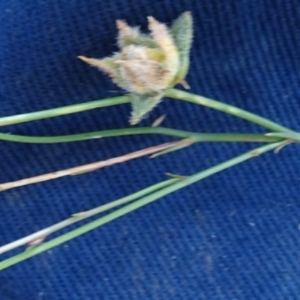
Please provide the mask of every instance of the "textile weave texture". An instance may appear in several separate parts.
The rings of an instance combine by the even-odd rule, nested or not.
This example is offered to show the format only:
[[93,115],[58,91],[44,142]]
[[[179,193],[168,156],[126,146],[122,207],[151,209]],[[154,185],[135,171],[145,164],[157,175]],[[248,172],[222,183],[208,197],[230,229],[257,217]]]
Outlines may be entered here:
[[[270,299],[274,300],[299,299],[300,291],[300,183],[300,149],[298,145],[289,145],[278,154],[268,153],[181,190],[61,246],[0,272],[0,300],[7,300],[233,300]],[[77,59],[78,55],[101,58],[117,51],[115,19],[122,19],[147,31],[147,16],[152,16],[168,24],[184,11],[191,11],[194,18],[195,34],[191,57],[191,67],[187,79],[192,92],[243,108],[271,119],[295,130],[300,130],[300,8],[298,0],[230,0],[226,1],[210,0],[159,0],[153,1],[101,0],[39,1],[9,0],[0,2],[1,29],[0,34],[0,117],[52,108],[124,94],[105,75]],[[203,143],[154,159],[142,158],[95,172],[19,188],[0,193],[0,245],[5,244],[67,218],[74,213],[89,209],[139,190],[166,178],[166,171],[187,176],[254,148],[256,144],[221,143],[215,144]],[[2,183],[113,157],[173,139],[153,135],[100,139],[81,142],[44,145],[11,143],[0,141],[0,182]],[[165,99],[140,126],[150,126],[153,121],[163,114],[167,115],[163,126],[201,132],[267,132],[260,127],[210,109],[175,100]],[[130,112],[128,104],[51,119],[5,127],[0,130],[16,134],[45,136],[59,135],[126,127]],[[18,254],[24,248],[13,251]]]

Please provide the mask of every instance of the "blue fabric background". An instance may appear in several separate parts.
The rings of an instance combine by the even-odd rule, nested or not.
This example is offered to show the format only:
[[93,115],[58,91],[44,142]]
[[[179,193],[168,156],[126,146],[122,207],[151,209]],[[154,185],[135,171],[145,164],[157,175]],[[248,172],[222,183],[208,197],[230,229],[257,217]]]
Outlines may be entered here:
[[[238,166],[184,189],[70,242],[10,268],[0,273],[0,300],[6,300],[122,300],[270,299],[299,299],[300,291],[300,174],[300,148],[296,145],[290,145],[279,154],[269,153]],[[0,36],[0,116],[29,112],[123,94],[105,75],[79,61],[76,56],[104,57],[117,50],[115,20],[122,19],[146,29],[146,16],[153,15],[159,20],[169,23],[185,10],[192,10],[195,26],[195,37],[191,57],[192,65],[187,79],[193,92],[238,106],[272,119],[294,129],[300,130],[299,106],[300,96],[300,9],[298,0],[231,0],[227,1],[209,0],[165,0],[149,1],[104,0],[38,1],[11,0],[0,2],[1,31]],[[164,172],[192,174],[253,148],[255,144],[212,144],[204,143],[152,160],[143,158],[96,172],[15,189],[0,194],[0,245],[4,244],[64,219],[72,214],[121,197],[164,179]],[[153,135],[117,138],[51,145],[35,145],[0,142],[0,183],[112,157],[172,139]],[[163,126],[203,132],[266,132],[259,127],[212,110],[187,103],[167,99],[141,124],[147,126],[163,113],[168,114]],[[129,106],[124,105],[57,118],[2,128],[3,132],[31,135],[51,135],[68,134],[128,126]]]

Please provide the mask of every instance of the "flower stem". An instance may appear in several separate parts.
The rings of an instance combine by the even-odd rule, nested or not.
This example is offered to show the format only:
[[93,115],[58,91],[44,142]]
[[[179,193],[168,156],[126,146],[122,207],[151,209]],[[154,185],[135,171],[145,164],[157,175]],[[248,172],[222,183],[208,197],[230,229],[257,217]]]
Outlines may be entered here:
[[32,243],[40,239],[44,239],[49,236],[49,235],[70,225],[90,217],[116,207],[133,201],[158,190],[168,186],[174,183],[179,181],[179,179],[169,179],[148,187],[130,195],[108,203],[87,211],[80,212],[75,214],[71,217],[65,220],[48,227],[25,237],[8,244],[0,247],[0,255],[18,247]]
[[32,121],[37,120],[55,117],[80,112],[97,108],[100,108],[109,106],[118,105],[130,102],[130,96],[126,95],[125,96],[121,96],[110,98],[99,100],[90,101],[85,103],[78,104],[66,106],[58,108],[45,110],[31,113],[22,114],[0,118],[0,126],[4,126]]
[[[182,100],[190,102],[212,108],[235,116],[252,122],[260,125],[275,132],[295,132],[288,128],[280,125],[272,121],[231,105],[227,104],[201,96],[176,89],[170,89],[165,92],[165,96],[171,98]],[[20,123],[54,117],[90,110],[97,108],[123,104],[131,102],[129,94],[124,96],[114,97],[100,100],[96,100],[84,103],[66,106],[58,108],[46,110],[30,113],[0,118],[0,126],[10,125]]]
[[150,203],[162,197],[178,190],[214,174],[222,171],[266,152],[274,149],[286,142],[284,141],[262,146],[231,159],[193,175],[189,176],[182,180],[153,193],[107,215],[89,223],[69,232],[40,245],[34,247],[28,251],[22,253],[5,260],[0,263],[0,271],[50,249],[73,239],[122,216]]
[[262,126],[273,131],[278,132],[295,132],[288,128],[280,125],[272,121],[249,112],[234,106],[217,101],[201,96],[190,93],[176,89],[170,89],[166,91],[165,96],[171,98],[182,100],[201,105],[215,109],[235,116],[249,121]]
[[267,136],[263,134],[244,134],[210,133],[198,133],[162,127],[139,127],[133,128],[117,129],[91,132],[79,134],[56,136],[28,136],[0,133],[0,140],[23,143],[40,143],[44,144],[51,143],[60,143],[80,141],[92,139],[98,139],[108,137],[147,134],[156,134],[172,136],[172,137],[187,138],[191,139],[195,142],[273,142],[281,140],[283,138],[271,136]]

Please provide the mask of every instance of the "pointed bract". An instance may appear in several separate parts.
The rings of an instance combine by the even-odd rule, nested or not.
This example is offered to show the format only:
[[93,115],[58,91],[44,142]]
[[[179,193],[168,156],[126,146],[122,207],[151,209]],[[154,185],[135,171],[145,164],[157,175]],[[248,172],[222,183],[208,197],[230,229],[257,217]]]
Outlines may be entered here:
[[130,122],[131,125],[135,125],[137,124],[162,100],[163,94],[161,93],[154,93],[146,94],[142,95],[133,93],[135,94],[131,94],[131,99],[132,111],[131,115]]
[[179,54],[172,36],[169,31],[166,25],[157,21],[157,20],[152,17],[148,17],[149,27],[151,34],[153,38],[165,54],[165,59],[164,63],[166,67],[167,68],[172,72],[174,76],[178,72],[179,66]]
[[180,59],[180,68],[176,76],[175,83],[180,82],[185,78],[188,72],[190,60],[189,56],[190,54],[190,50],[192,45],[193,33],[193,22],[192,17],[190,12],[185,12],[177,19],[173,23],[170,30],[179,53]]
[[121,48],[131,45],[141,45],[146,47],[155,48],[157,47],[157,45],[153,39],[147,35],[141,33],[138,27],[129,27],[126,22],[121,20],[117,20],[116,24],[119,31],[118,37],[117,40],[119,48],[123,49]]
[[115,59],[116,58],[112,58],[98,59],[88,58],[84,56],[78,56],[78,58],[92,66],[99,68],[100,70],[105,72],[112,77],[117,77],[117,68],[118,66],[114,63]]

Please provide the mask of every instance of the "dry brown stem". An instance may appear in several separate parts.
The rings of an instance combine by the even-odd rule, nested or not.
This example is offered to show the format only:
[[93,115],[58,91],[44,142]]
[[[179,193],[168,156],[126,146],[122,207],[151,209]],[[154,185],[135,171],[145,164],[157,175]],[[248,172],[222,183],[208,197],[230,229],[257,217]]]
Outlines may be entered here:
[[18,187],[46,181],[55,179],[66,176],[77,175],[79,174],[93,171],[116,164],[120,163],[144,156],[156,153],[185,143],[184,139],[179,141],[170,142],[147,148],[133,152],[117,157],[84,165],[58,171],[41,175],[23,179],[11,182],[0,184],[0,192],[10,189]]

